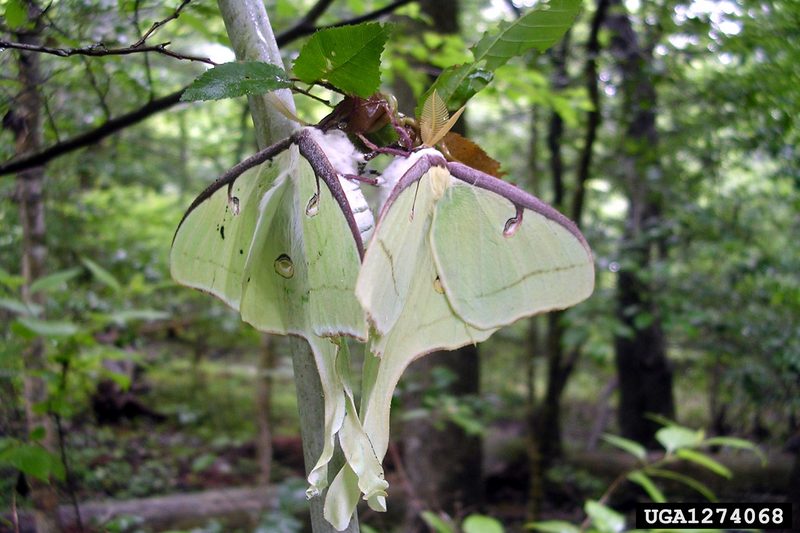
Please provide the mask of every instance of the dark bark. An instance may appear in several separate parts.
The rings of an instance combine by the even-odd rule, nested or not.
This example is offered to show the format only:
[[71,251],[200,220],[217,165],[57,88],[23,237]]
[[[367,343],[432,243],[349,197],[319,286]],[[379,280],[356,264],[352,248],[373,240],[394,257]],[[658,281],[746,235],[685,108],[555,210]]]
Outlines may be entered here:
[[[20,172],[17,176],[16,198],[18,202],[22,229],[22,262],[21,269],[24,282],[22,289],[22,299],[27,303],[43,307],[45,303],[42,293],[32,294],[29,289],[32,282],[44,275],[47,254],[44,198],[45,186],[44,168],[39,167]],[[4,120],[4,125],[11,129],[15,138],[15,153],[20,156],[38,151],[42,143],[42,99],[38,90],[41,76],[39,56],[34,53],[19,51],[18,56],[18,79],[21,89],[12,120]],[[56,439],[54,426],[49,416],[40,412],[36,407],[47,400],[47,387],[42,375],[48,365],[43,339],[34,339],[24,352],[24,396],[28,433],[42,427],[46,434],[40,443],[50,452],[54,452]],[[31,498],[35,512],[36,525],[38,533],[48,533],[56,530],[56,519],[58,496],[53,486],[31,478]],[[21,42],[35,46],[40,44],[40,27],[36,21],[34,29],[18,36]],[[32,2],[27,5],[30,20],[37,21],[40,15],[39,7]]]
[[643,48],[622,3],[618,0],[610,0],[609,5],[613,10],[606,23],[612,34],[611,48],[621,75],[623,104],[622,109],[626,132],[620,162],[623,183],[629,201],[620,253],[617,300],[617,317],[628,328],[629,334],[615,337],[616,363],[620,384],[619,421],[622,435],[647,445],[655,445],[654,435],[660,425],[646,417],[651,413],[672,417],[674,413],[672,390],[672,371],[669,364],[658,305],[647,275],[659,244],[648,234],[661,223],[661,195],[658,188],[662,173],[658,156],[658,134],[656,126],[657,101],[652,72],[652,57],[649,49]]
[[[403,431],[404,465],[409,479],[414,487],[415,495],[429,509],[448,512],[452,517],[473,511],[480,505],[482,498],[481,440],[478,436],[466,434],[462,428],[448,421],[439,430],[431,422],[424,420],[415,420],[406,424]],[[432,370],[437,367],[447,369],[456,377],[443,393],[457,397],[477,394],[479,387],[479,359],[477,347],[469,346],[450,352],[437,352],[424,357],[412,364],[405,380],[416,384],[422,392],[432,387]],[[409,398],[409,408],[419,407],[420,393],[414,398]],[[428,531],[419,522],[411,530]]]

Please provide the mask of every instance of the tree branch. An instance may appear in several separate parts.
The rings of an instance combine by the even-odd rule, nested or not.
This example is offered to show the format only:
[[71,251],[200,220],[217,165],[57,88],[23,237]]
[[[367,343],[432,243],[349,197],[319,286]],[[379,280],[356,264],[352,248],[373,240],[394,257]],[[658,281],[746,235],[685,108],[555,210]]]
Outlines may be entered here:
[[[155,114],[167,109],[180,102],[180,97],[187,87],[184,87],[177,91],[151,101],[139,108],[118,117],[108,120],[98,127],[34,153],[0,164],[0,176],[15,173],[48,163],[54,159],[73,151],[94,144],[123,129],[146,119]],[[283,46],[301,37],[312,33],[321,27],[308,26],[308,21],[314,22],[308,15],[316,11],[318,17],[322,14],[319,7],[325,4],[328,0],[320,0],[303,19],[307,21],[304,26],[302,22],[276,36],[276,40],[279,46]],[[376,19],[400,7],[417,0],[398,0],[386,6],[367,14],[342,21],[326,27],[341,26]],[[0,41],[1,48],[4,41]]]
[[185,88],[155,100],[131,112],[109,120],[98,127],[37,152],[0,165],[0,175],[15,173],[45,164],[58,157],[70,152],[93,144],[127,127],[137,123],[159,112],[169,108],[178,103]]
[[377,9],[364,15],[356,17],[325,26],[314,28],[310,33],[319,29],[325,29],[361,23],[377,19],[384,15],[391,13],[400,7],[418,1],[416,0],[397,0],[382,8]]
[[128,55],[138,53],[146,53],[150,52],[157,53],[182,60],[197,61],[212,65],[217,64],[208,58],[178,53],[168,49],[169,42],[146,46],[142,45],[135,45],[123,48],[106,48],[104,44],[100,43],[81,48],[57,48],[0,40],[0,49],[15,49],[54,55],[61,57],[68,57],[78,55],[96,57],[119,55]]
[[183,0],[181,3],[171,15],[161,20],[154,23],[151,27],[132,47],[138,47],[143,45],[147,39],[163,26],[167,23],[178,18],[181,12],[192,0]]

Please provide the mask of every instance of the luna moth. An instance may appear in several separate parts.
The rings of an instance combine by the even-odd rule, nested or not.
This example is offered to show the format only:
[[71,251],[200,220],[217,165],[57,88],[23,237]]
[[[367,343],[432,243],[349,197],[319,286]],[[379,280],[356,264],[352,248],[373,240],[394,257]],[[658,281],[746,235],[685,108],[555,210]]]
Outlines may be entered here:
[[[305,337],[312,349],[325,396],[325,442],[320,458],[309,474],[309,497],[318,494],[328,483],[327,465],[333,455],[336,433],[354,464],[346,466],[372,507],[383,511],[386,487],[382,469],[354,411],[352,388],[341,371],[339,346],[326,337],[345,335],[366,341],[367,327],[363,312],[353,293],[364,242],[372,231],[373,219],[356,182],[346,176],[354,175],[360,155],[342,131],[325,132],[311,126],[247,159],[223,175],[198,196],[184,216],[173,239],[170,261],[171,275],[178,282],[213,294],[241,313],[242,319],[263,331]],[[331,509],[342,507],[336,501],[346,495],[339,490],[329,493]],[[319,178],[328,186],[319,188]]]
[[571,306],[590,296],[594,283],[593,259],[589,246],[577,227],[555,209],[515,186],[460,163],[449,162],[434,148],[425,148],[404,159],[399,158],[384,171],[383,178],[388,182],[396,181],[383,206],[356,283],[356,295],[377,334],[369,346],[375,356],[367,361],[363,387],[368,393],[361,399],[363,425],[380,459],[388,447],[389,410],[392,393],[404,369],[416,358],[436,349],[451,349],[485,340],[499,328],[529,315]]

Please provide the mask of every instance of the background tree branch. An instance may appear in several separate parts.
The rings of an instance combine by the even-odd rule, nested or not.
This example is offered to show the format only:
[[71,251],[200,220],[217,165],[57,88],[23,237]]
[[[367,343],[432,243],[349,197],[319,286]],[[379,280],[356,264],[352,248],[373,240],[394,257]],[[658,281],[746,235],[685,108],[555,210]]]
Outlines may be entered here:
[[[180,97],[187,87],[183,87],[177,91],[150,101],[138,108],[125,114],[107,121],[95,128],[33,153],[0,164],[0,176],[11,174],[46,164],[63,155],[99,142],[105,138],[171,107],[180,102]],[[333,1],[320,0],[297,24],[276,36],[277,44],[281,47],[299,38],[313,33],[322,27],[313,25]],[[363,15],[340,21],[329,26],[342,26],[376,19],[416,0],[397,0],[384,7]],[[96,57],[110,54],[95,54]]]

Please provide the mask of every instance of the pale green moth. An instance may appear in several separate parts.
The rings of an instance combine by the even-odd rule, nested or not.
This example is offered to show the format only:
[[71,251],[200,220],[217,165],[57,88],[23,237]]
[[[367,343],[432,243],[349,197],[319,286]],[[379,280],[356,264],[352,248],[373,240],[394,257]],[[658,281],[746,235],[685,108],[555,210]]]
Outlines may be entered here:
[[485,340],[499,328],[526,316],[574,305],[591,295],[594,283],[593,259],[588,244],[573,223],[549,206],[520,189],[462,164],[448,162],[435,150],[428,148],[396,161],[384,173],[385,180],[397,182],[382,209],[376,230],[365,255],[356,286],[356,294],[378,335],[370,341],[374,355],[364,373],[362,415],[364,427],[380,459],[388,447],[389,411],[392,393],[404,369],[414,359],[436,349],[451,349]]
[[[288,140],[263,150],[224,175],[198,197],[188,211],[176,232],[170,258],[171,272],[175,281],[212,293],[240,312],[243,319],[261,331],[301,336],[311,344],[325,397],[325,442],[321,456],[309,475],[309,497],[319,494],[328,482],[327,465],[332,456],[337,432],[347,457],[355,463],[350,468],[371,506],[383,511],[386,482],[379,462],[354,411],[352,389],[341,373],[343,367],[338,363],[339,347],[326,338],[346,335],[366,341],[368,328],[362,310],[353,293],[360,262],[361,239],[372,231],[372,217],[357,187],[342,177],[356,171],[351,152],[356,151],[341,132],[324,133],[314,128],[305,128]],[[342,507],[335,501],[344,494],[330,491],[331,508]],[[242,169],[269,158],[274,161],[241,173]],[[315,173],[329,186],[318,189]]]

